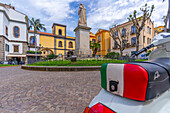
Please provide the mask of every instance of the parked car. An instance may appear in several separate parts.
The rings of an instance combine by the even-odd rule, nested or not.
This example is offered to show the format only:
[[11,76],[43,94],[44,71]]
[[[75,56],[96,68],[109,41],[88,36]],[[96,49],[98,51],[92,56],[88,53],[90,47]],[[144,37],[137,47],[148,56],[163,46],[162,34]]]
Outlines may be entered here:
[[3,61],[0,61],[0,64],[4,64]]
[[6,61],[2,64],[8,64],[8,61]]
[[19,65],[21,65],[25,64],[25,62],[21,62],[23,61],[19,62]]

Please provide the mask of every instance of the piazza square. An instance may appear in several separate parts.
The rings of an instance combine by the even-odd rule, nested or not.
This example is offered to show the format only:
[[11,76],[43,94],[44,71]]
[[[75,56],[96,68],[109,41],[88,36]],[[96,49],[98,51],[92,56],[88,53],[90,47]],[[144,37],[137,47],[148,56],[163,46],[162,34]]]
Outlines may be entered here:
[[63,1],[55,0],[29,0],[25,1],[19,0],[2,0],[0,3],[0,112],[3,113],[126,113],[169,113],[170,95],[170,21],[170,0],[145,0],[141,1],[127,0],[92,0],[67,0]]

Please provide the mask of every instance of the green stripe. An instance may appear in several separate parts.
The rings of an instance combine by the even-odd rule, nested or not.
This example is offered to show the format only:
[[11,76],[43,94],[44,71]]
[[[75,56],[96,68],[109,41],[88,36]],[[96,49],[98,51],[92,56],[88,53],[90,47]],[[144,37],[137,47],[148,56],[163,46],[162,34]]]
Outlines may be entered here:
[[105,89],[106,91],[107,89],[107,67],[108,63],[102,65],[100,70],[101,74],[101,87]]

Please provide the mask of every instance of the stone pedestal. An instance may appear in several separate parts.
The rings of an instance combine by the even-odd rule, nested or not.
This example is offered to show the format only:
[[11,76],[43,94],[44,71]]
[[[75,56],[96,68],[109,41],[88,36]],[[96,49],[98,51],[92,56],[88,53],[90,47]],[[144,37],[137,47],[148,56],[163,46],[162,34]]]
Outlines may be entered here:
[[79,58],[85,57],[89,57],[92,56],[92,53],[90,49],[89,35],[91,28],[89,27],[79,25],[79,26],[76,27],[74,31],[75,31],[76,39],[76,44],[75,55]]

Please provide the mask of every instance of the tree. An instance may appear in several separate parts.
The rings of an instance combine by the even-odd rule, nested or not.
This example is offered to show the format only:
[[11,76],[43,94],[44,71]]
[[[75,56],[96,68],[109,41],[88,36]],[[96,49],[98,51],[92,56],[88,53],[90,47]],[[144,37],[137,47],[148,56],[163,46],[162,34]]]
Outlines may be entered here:
[[145,22],[149,19],[150,19],[151,16],[154,10],[154,5],[151,6],[151,7],[146,4],[144,4],[146,5],[139,9],[142,11],[143,15],[141,17],[137,18],[137,12],[138,11],[134,10],[133,14],[129,15],[128,19],[130,20],[128,21],[132,21],[134,26],[135,26],[136,30],[136,52],[139,51],[139,41],[140,33],[145,25]]
[[90,47],[93,51],[93,56],[95,56],[97,52],[98,49],[100,49],[100,44],[98,43],[92,43],[92,41],[90,41]]
[[[29,22],[28,30],[32,29],[33,27],[34,35],[35,39],[36,39],[35,33],[36,35],[37,31],[43,30],[46,31],[46,28],[44,27],[45,25],[40,23],[40,19],[36,19],[36,21],[33,17],[31,20],[28,18],[28,24]],[[37,52],[36,48],[37,44],[37,41],[35,40],[35,49],[36,59],[36,63],[37,61]]]
[[[110,34],[113,39],[115,43],[118,47],[120,51],[120,57],[124,56],[123,55],[123,52],[125,48],[129,46],[128,39],[129,32],[125,31],[122,33],[120,30],[119,26],[115,25],[112,29],[111,27],[110,30],[111,34]],[[122,30],[123,32],[124,27]]]

